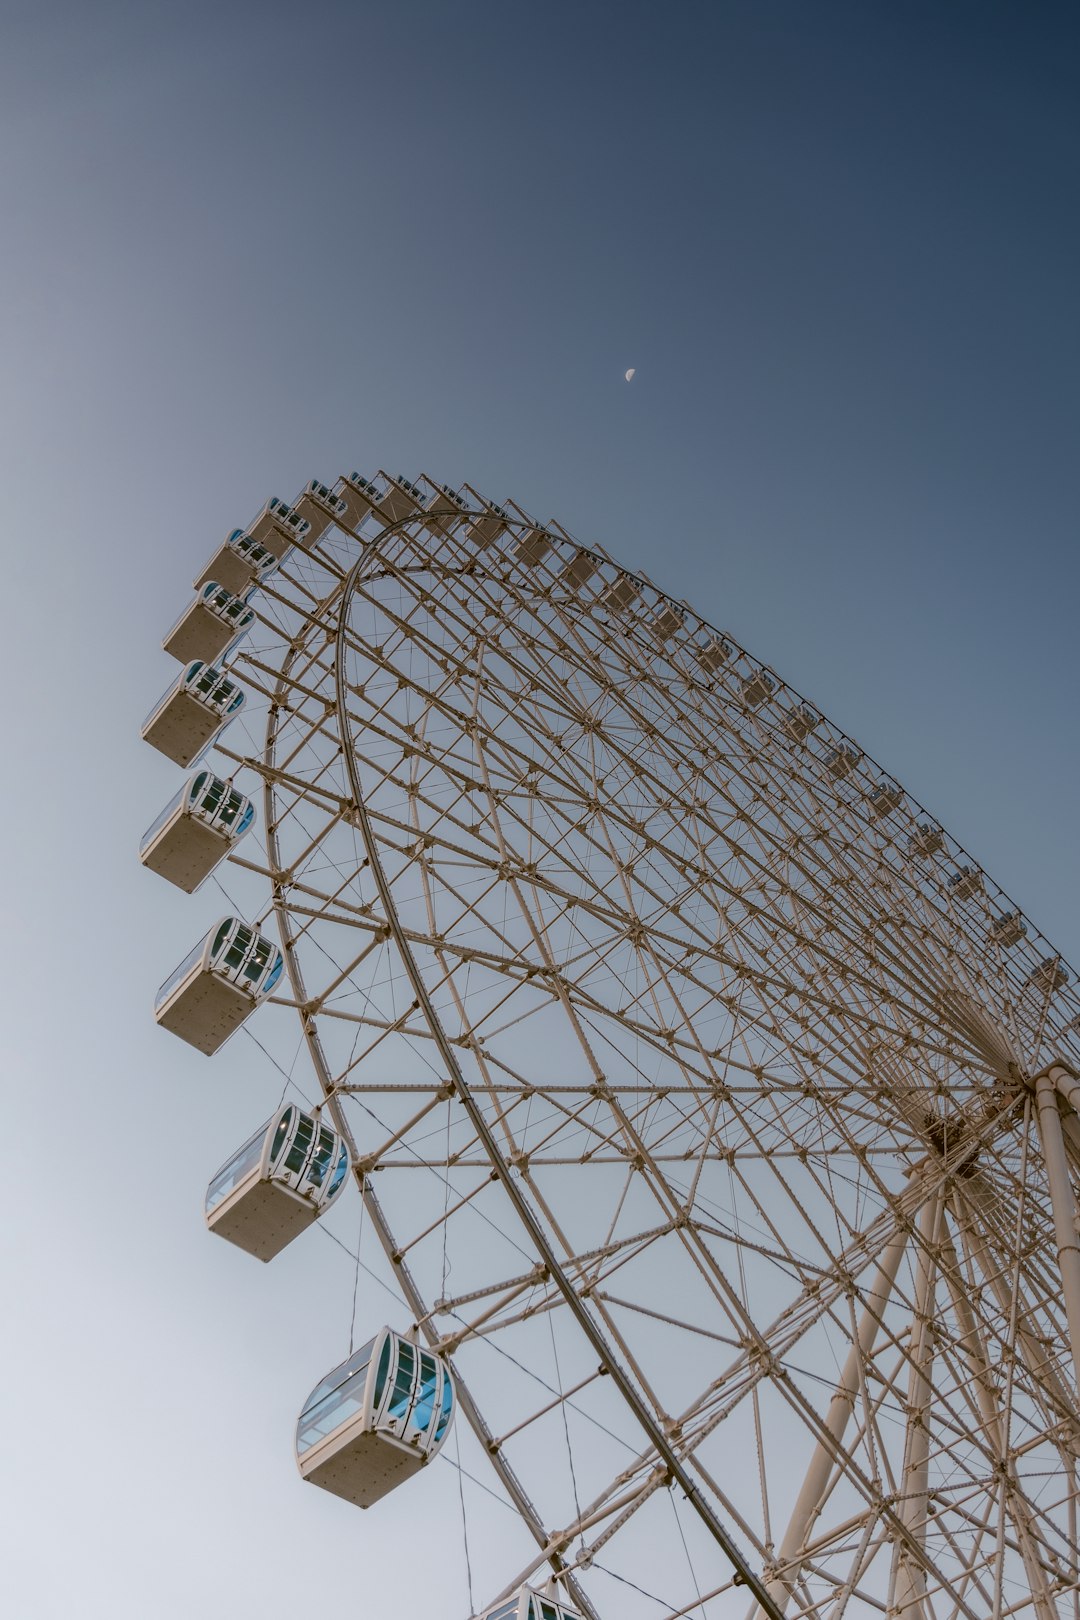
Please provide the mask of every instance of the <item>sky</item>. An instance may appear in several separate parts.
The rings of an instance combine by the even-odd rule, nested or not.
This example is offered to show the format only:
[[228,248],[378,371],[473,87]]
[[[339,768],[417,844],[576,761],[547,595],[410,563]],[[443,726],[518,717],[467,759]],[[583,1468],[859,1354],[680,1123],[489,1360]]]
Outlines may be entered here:
[[331,1246],[242,1272],[201,1231],[200,1196],[211,1171],[251,1127],[250,1053],[208,1066],[152,1025],[152,991],[213,918],[213,899],[168,893],[136,864],[137,837],[175,788],[175,772],[138,741],[139,724],[171,673],[159,645],[211,549],[269,497],[358,468],[434,474],[555,518],[729,630],[880,760],[978,859],[1061,951],[1079,965],[1076,621],[1080,373],[1080,18],[1072,5],[974,3],[482,3],[130,4],[0,3],[0,457],[4,461],[9,787],[3,806],[7,1234],[2,1559],[22,1620],[147,1613],[172,1620],[205,1605],[283,1617],[335,1587],[374,1599],[388,1620],[467,1613],[453,1472],[387,1502],[378,1527],[296,1479],[289,1444],[297,1405],[334,1357],[349,1317],[352,1274]]

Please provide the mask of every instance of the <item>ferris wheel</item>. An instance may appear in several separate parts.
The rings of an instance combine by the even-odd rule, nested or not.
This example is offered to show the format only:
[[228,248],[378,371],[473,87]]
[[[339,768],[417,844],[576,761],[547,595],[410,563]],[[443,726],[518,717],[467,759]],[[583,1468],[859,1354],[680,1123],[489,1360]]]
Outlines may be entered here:
[[142,841],[143,864],[187,891],[220,874],[249,886],[246,913],[223,917],[161,987],[157,1021],[208,1054],[241,1028],[301,1034],[306,1071],[210,1183],[210,1230],[265,1260],[359,1193],[364,1241],[384,1254],[401,1300],[393,1322],[372,1299],[369,1338],[302,1402],[295,1450],[303,1478],[364,1507],[451,1456],[450,1433],[468,1432],[519,1532],[472,1599],[474,1614],[516,1620],[609,1616],[892,1616],[902,1620],[1079,1620],[1080,1532],[1080,999],[1061,957],[910,795],[776,674],[647,578],[520,509],[427,480],[353,475],[269,505],[219,546],[165,646],[182,668],[144,725],[144,737],[190,774]]

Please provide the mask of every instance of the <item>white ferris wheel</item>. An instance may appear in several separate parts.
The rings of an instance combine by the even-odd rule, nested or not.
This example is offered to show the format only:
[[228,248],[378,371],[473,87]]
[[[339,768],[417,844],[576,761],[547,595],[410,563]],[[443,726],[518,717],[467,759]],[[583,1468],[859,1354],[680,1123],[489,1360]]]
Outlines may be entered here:
[[475,1614],[513,1620],[648,1616],[1077,1620],[1080,1615],[1080,1243],[1080,1000],[1060,957],[951,838],[860,750],[773,672],[647,579],[518,508],[433,482],[354,475],[269,505],[220,545],[165,646],[181,667],[142,733],[189,775],[142,842],[143,864],[189,891],[214,874],[250,886],[247,915],[223,918],[161,988],[157,1021],[206,1053],[243,1025],[275,1058],[265,1002],[303,1055],[278,1106],[210,1183],[206,1221],[218,1235],[267,1260],[346,1196],[363,1201],[363,1245],[382,1246],[401,1297],[395,1318],[370,1300],[370,1334],[303,1401],[295,1447],[303,1478],[366,1507],[442,1456],[452,1429],[472,1433],[521,1534],[473,1597]]

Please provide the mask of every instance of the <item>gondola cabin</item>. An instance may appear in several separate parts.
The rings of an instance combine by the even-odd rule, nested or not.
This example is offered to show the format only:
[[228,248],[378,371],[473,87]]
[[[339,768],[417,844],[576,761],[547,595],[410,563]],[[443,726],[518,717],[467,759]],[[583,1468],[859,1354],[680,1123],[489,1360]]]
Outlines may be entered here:
[[259,586],[280,566],[278,557],[243,529],[234,529],[217,550],[204,570],[194,582],[194,589],[199,590],[205,585],[215,581],[223,588],[235,594],[239,594]]
[[1050,957],[1042,960],[1028,976],[1026,983],[1040,993],[1050,995],[1065,987],[1069,981],[1069,976],[1059,957]]
[[514,549],[515,558],[529,568],[537,567],[552,550],[552,543],[548,536],[540,528],[533,528],[524,533],[518,541]]
[[744,705],[751,708],[758,707],[774,694],[777,685],[765,671],[757,670],[743,679],[740,690],[741,699]]
[[783,728],[788,737],[795,743],[801,743],[815,730],[820,721],[820,717],[806,706],[799,706],[789,712],[783,722]]
[[949,894],[958,900],[969,900],[983,891],[984,883],[981,871],[965,864],[948,877],[946,888]]
[[998,915],[992,921],[988,930],[988,936],[994,942],[1007,948],[1017,945],[1027,932],[1026,925],[1018,911]]
[[714,639],[697,652],[697,661],[708,676],[714,674],[728,662],[732,654],[732,648],[727,642],[721,639]]
[[162,642],[163,650],[183,663],[196,658],[212,663],[221,659],[247,631],[254,621],[255,615],[245,598],[231,593],[214,580],[203,585]]
[[155,1022],[208,1055],[214,1054],[274,988],[282,973],[283,957],[278,947],[241,920],[227,916],[214,927],[161,986],[155,1002]]
[[327,1124],[291,1103],[283,1107],[228,1159],[212,1180],[206,1193],[205,1214],[209,1230],[266,1263],[325,1212],[344,1190],[351,1161],[344,1140]]
[[449,1433],[454,1416],[455,1396],[452,1374],[443,1358],[385,1327],[376,1337],[323,1379],[311,1393],[299,1417],[296,1433],[296,1457],[303,1478],[365,1509],[418,1472],[437,1455]]
[[[464,501],[451,489],[432,480],[427,481],[433,484],[434,492],[424,505],[423,510],[428,516],[427,527],[437,533],[449,535],[455,532],[461,524],[466,507]],[[435,516],[436,512],[442,516]]]
[[524,1585],[512,1598],[503,1600],[482,1613],[477,1620],[581,1620],[580,1614],[550,1590],[539,1590]]
[[665,642],[671,639],[683,625],[684,620],[682,614],[676,607],[669,603],[662,603],[653,618],[651,627],[654,633],[661,641]]
[[632,575],[621,574],[601,592],[599,599],[600,605],[619,612],[624,611],[639,598],[638,582]]
[[349,506],[345,500],[332,492],[326,485],[316,480],[310,480],[295,505],[295,510],[301,518],[309,523],[309,531],[302,542],[308,547],[314,547],[332,525],[345,523],[349,515]]
[[206,769],[191,777],[155,820],[140,842],[140,863],[187,893],[193,893],[252,827],[256,813],[250,800],[226,781]]
[[944,844],[944,835],[941,829],[928,822],[918,823],[908,842],[908,852],[910,856],[926,858],[940,851]]
[[560,577],[574,592],[580,592],[589,582],[598,571],[599,561],[583,548],[573,554],[566,563],[561,572]]
[[387,522],[401,523],[422,509],[424,497],[421,490],[400,474],[395,478],[383,474],[387,488],[380,504],[380,509]]
[[888,815],[900,805],[902,798],[902,792],[897,785],[886,782],[881,782],[869,793],[867,802],[872,812],[878,816]]
[[355,471],[342,481],[343,486],[339,494],[346,504],[347,510],[345,524],[355,531],[376,508],[381,497],[374,483]]
[[858,763],[861,757],[858,751],[848,744],[842,743],[828,751],[824,759],[825,768],[834,779],[840,780],[847,776]]
[[311,528],[309,522],[286,503],[274,496],[266,505],[247,532],[280,560],[294,544],[304,542]]
[[486,509],[484,513],[473,518],[466,530],[467,536],[479,547],[489,546],[506,532],[508,515],[502,506],[481,500]]
[[172,682],[145,721],[141,733],[144,740],[181,766],[188,766],[242,709],[246,698],[242,689],[218,668],[201,660],[194,660]]
[[[385,472],[380,472],[374,480],[360,480],[364,497],[368,503],[370,515],[382,528],[388,526],[396,521],[393,515],[396,505],[391,492],[386,486],[388,482]],[[348,491],[343,492],[348,500]]]

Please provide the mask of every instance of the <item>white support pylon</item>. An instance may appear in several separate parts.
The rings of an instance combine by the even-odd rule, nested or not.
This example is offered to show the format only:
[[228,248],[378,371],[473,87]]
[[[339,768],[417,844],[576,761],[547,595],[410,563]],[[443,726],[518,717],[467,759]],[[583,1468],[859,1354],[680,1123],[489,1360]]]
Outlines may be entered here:
[[769,1591],[778,1604],[785,1606],[798,1575],[798,1557],[811,1537],[812,1528],[823,1506],[825,1490],[863,1383],[863,1365],[872,1355],[901,1260],[910,1240],[909,1231],[898,1231],[884,1251],[864,1305],[855,1336],[826,1415],[826,1427],[833,1443],[832,1447],[820,1440],[813,1454],[776,1559],[782,1572],[769,1582]]
[[[930,1409],[933,1396],[934,1319],[939,1235],[944,1203],[943,1190],[939,1189],[923,1206],[919,1217],[914,1309],[911,1329],[908,1410],[901,1497],[897,1514],[919,1548],[924,1546],[929,1502]],[[922,1565],[913,1558],[907,1542],[895,1542],[888,1608],[889,1620],[925,1620],[926,1576]]]
[[1009,1508],[1030,1586],[1038,1620],[1057,1620],[1057,1613],[1040,1557],[1037,1536],[1033,1533],[1031,1508],[1024,1497],[1017,1475],[1015,1461],[1007,1455],[1007,1423],[999,1402],[993,1367],[972,1305],[963,1285],[959,1260],[949,1232],[946,1214],[942,1220],[939,1245],[942,1272],[948,1287],[957,1324],[957,1343],[965,1359],[987,1442],[997,1466],[1003,1469],[1007,1480]]
[[1063,1064],[1055,1062],[1046,1072],[1053,1081],[1058,1092],[1071,1107],[1074,1113],[1080,1117],[1080,1077]]
[[1077,1230],[1077,1203],[1070,1176],[1057,1097],[1059,1092],[1072,1102],[1071,1090],[1075,1087],[1074,1078],[1063,1065],[1054,1064],[1037,1076],[1035,1082],[1038,1125],[1052,1204],[1057,1252],[1078,1393],[1080,1393],[1080,1235]]

